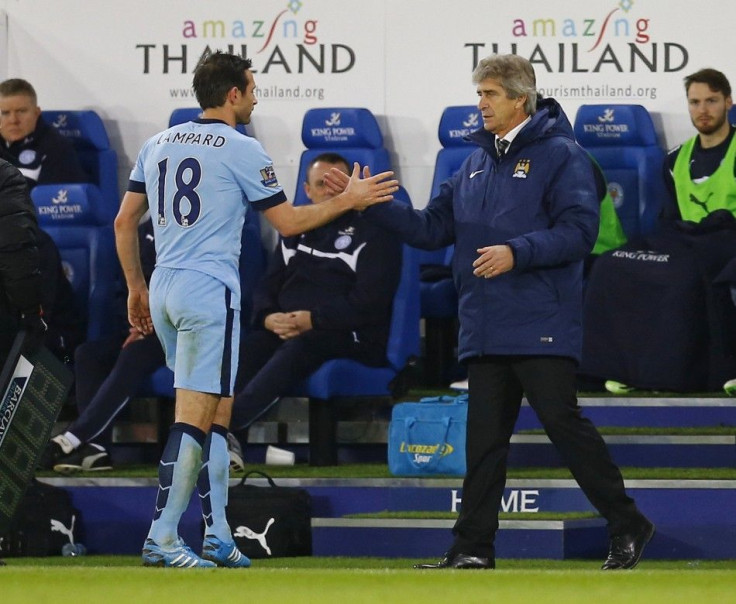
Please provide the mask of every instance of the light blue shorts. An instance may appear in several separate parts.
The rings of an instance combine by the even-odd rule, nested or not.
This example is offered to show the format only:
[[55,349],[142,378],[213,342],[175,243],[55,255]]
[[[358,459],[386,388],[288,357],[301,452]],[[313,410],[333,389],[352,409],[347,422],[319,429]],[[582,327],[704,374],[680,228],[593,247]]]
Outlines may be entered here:
[[199,271],[157,267],[152,276],[150,286],[150,308],[154,327],[165,353],[167,366],[174,371],[174,387],[219,395],[225,397],[232,396],[238,362],[240,321],[240,311],[232,308],[233,293],[220,281]]

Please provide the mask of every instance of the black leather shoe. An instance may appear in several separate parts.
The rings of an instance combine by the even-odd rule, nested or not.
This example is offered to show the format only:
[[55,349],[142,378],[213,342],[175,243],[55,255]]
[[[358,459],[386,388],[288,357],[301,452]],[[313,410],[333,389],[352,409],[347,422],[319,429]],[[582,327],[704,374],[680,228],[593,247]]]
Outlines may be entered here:
[[483,557],[478,557],[465,554],[457,554],[451,555],[447,552],[439,562],[432,564],[416,564],[413,568],[420,569],[495,569],[495,561],[489,558]]
[[611,538],[609,553],[607,558],[601,568],[605,570],[630,569],[635,567],[638,563],[643,553],[645,547],[655,533],[655,526],[651,523],[647,523],[640,531],[632,534],[616,535]]

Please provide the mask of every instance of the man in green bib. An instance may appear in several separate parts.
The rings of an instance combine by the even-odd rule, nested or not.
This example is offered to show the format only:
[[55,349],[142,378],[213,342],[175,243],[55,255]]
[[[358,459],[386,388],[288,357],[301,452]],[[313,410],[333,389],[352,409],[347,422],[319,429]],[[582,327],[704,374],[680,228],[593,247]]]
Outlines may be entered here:
[[718,70],[706,68],[685,77],[685,84],[690,118],[698,134],[673,150],[668,154],[666,179],[673,193],[673,199],[664,205],[664,219],[698,222],[716,210],[725,209],[736,215],[736,142],[734,138],[735,127],[729,123],[728,114],[732,104],[731,87],[725,75]]
[[[669,206],[664,209],[671,211],[674,218],[680,216],[684,219],[698,222],[706,215],[717,209],[725,209],[736,215],[736,143],[734,139],[735,127],[729,123],[727,116],[732,105],[731,88],[724,74],[713,69],[704,69],[687,77],[685,82],[691,119],[698,132],[696,136],[671,152],[668,157],[668,166],[676,194],[677,207]],[[724,383],[724,390],[732,396],[736,395],[736,378]]]
[[[656,237],[640,243],[640,249],[656,249],[660,252],[673,252],[680,248],[680,257],[696,266],[703,283],[713,284],[715,275],[734,257],[736,202],[736,128],[729,123],[728,115],[732,105],[731,86],[723,72],[706,67],[684,78],[689,114],[697,134],[668,153],[664,166],[664,177],[671,195],[663,200],[660,232]],[[697,337],[681,337],[678,346],[681,350],[691,350],[691,379],[668,381],[663,375],[677,373],[676,364],[648,362],[659,355],[643,350],[645,337],[642,333],[626,339],[622,349],[627,351],[629,362],[627,370],[611,371],[619,381],[607,380],[604,387],[614,394],[624,394],[636,389],[662,389],[680,391],[710,389],[733,362],[734,346],[717,346],[715,352],[705,344],[699,347],[697,341],[712,342],[731,339],[726,335],[736,331],[733,307],[727,309],[715,292],[707,295],[686,288],[684,276],[681,283],[682,291],[671,295],[663,291],[656,300],[640,288],[663,278],[655,269],[646,281],[645,274],[628,276],[631,280],[642,279],[636,300],[626,297],[627,305],[641,309],[652,307],[674,317],[669,305],[674,295],[679,301],[678,309],[693,303],[700,307],[699,313],[691,313],[693,322],[710,318],[720,337],[709,336],[704,326],[688,332],[683,326],[683,333],[701,334]],[[655,351],[666,347],[661,336],[649,347]],[[589,324],[589,336],[600,336],[595,325]],[[701,302],[686,302],[686,292]],[[663,254],[671,265],[678,256]],[[719,306],[712,308],[706,305],[707,300],[716,301]],[[675,289],[679,286],[667,279],[667,286]],[[698,372],[706,374],[707,378],[695,379]],[[682,381],[682,388],[672,386]],[[676,324],[681,327],[686,322],[680,321]],[[619,317],[620,322],[631,324]],[[609,289],[615,288],[611,280]]]

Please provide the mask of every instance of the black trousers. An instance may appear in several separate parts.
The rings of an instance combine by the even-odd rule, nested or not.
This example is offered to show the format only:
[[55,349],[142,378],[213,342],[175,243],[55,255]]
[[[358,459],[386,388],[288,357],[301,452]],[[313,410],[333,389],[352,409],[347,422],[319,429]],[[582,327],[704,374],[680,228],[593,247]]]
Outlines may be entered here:
[[603,440],[591,422],[582,416],[576,397],[576,364],[572,359],[561,357],[505,356],[483,356],[471,360],[468,365],[469,391],[466,451],[467,471],[464,481],[460,514],[453,529],[455,537],[452,552],[493,558],[495,533],[498,529],[498,514],[505,486],[510,440],[524,394],[540,420],[547,434],[588,499],[607,521],[610,535],[623,534],[637,529],[646,521],[632,499],[626,495],[622,475],[612,460]]
[[357,342],[351,331],[310,330],[294,338],[282,340],[273,332],[265,330],[254,330],[241,339],[238,374],[236,380],[234,402],[230,428],[234,431],[243,430],[265,413],[282,396],[288,395],[292,389],[314,372],[326,361],[338,358],[349,358],[371,366],[381,366],[386,363],[385,348],[375,344]]
[[165,364],[165,356],[160,342],[154,333],[120,348],[127,334],[88,342],[77,347],[75,357],[76,397],[79,416],[66,428],[84,443],[96,439],[104,443],[109,442],[109,434],[102,435],[121,411],[136,394],[146,377]]

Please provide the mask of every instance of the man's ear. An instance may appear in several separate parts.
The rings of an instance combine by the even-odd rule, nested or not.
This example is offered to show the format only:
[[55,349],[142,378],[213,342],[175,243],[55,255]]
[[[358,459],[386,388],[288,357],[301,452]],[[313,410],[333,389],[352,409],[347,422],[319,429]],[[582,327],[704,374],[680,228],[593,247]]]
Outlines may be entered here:
[[235,103],[238,99],[238,95],[243,93],[236,87],[238,86],[233,86],[228,92],[225,99],[231,103]]

